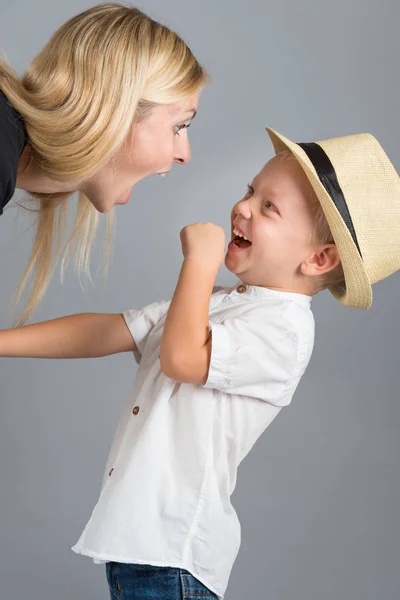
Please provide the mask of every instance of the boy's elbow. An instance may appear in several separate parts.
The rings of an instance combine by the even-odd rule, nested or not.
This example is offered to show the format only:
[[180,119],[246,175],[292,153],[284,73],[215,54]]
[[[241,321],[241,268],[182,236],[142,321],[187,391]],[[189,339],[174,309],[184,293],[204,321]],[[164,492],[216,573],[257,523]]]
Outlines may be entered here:
[[201,384],[205,382],[207,374],[204,374],[204,368],[202,369],[200,365],[195,364],[187,359],[187,357],[179,356],[164,355],[161,350],[160,357],[160,364],[163,374],[170,379],[179,383],[197,384]]
[[174,376],[176,372],[176,370],[174,366],[174,362],[172,361],[170,356],[166,356],[161,350],[159,358],[160,360],[160,365],[162,373],[167,377],[174,380]]

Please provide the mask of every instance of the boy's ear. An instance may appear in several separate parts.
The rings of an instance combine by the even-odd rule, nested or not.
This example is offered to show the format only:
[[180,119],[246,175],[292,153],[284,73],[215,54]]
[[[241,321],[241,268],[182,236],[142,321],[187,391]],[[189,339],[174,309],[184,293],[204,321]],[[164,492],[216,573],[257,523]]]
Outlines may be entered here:
[[301,273],[307,276],[319,276],[332,270],[340,264],[340,258],[338,250],[335,244],[325,244],[327,245],[320,246],[314,254],[312,254],[300,265]]

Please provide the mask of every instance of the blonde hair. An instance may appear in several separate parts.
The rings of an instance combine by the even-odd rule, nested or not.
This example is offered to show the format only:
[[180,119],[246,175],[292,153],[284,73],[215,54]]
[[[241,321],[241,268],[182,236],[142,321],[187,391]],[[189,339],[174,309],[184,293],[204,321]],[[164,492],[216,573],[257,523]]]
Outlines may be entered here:
[[[314,222],[314,228],[311,237],[311,242],[319,245],[332,244],[336,244],[321,205],[316,194],[314,192],[307,197],[309,210]],[[340,291],[341,294],[345,293],[345,279],[342,265],[340,262],[336,267],[320,276],[315,278],[315,282],[314,295],[319,292],[325,289],[334,289]],[[280,158],[288,160],[297,160],[290,150],[285,150],[277,154]]]
[[[201,90],[207,82],[207,75],[183,40],[168,28],[154,21],[138,9],[114,3],[108,3],[95,6],[71,18],[56,31],[42,50],[30,64],[20,80],[6,63],[0,61],[0,88],[24,121],[31,153],[31,159],[51,178],[58,181],[84,182],[108,163],[127,136],[133,124],[150,112],[155,105],[172,103],[188,98]],[[37,193],[30,195],[39,202],[36,233],[31,256],[21,280],[14,302],[16,306],[29,279],[32,278],[28,299],[17,319],[18,325],[26,322],[44,294],[61,253],[62,238],[66,220],[67,201],[72,192],[55,194]],[[74,253],[77,272],[88,274],[90,250],[98,222],[99,215],[84,194],[80,193],[74,228],[67,244],[62,265],[62,272]],[[111,212],[108,217],[106,256],[109,252],[113,216]]]
[[[309,199],[309,208],[314,221],[314,229],[312,237],[313,242],[320,245],[331,244],[335,244],[330,228],[320,203],[315,193]],[[314,291],[315,294],[326,289],[334,289],[344,296],[346,289],[345,280],[343,268],[341,262],[336,267],[316,278],[316,285]]]

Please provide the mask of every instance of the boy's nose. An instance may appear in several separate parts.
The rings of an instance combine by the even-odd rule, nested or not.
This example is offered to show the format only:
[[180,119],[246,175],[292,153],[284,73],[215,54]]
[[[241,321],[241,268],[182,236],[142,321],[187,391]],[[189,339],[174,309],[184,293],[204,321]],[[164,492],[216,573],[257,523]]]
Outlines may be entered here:
[[243,199],[237,203],[233,208],[233,214],[239,215],[246,219],[250,219],[251,217],[251,210],[250,203],[248,199]]

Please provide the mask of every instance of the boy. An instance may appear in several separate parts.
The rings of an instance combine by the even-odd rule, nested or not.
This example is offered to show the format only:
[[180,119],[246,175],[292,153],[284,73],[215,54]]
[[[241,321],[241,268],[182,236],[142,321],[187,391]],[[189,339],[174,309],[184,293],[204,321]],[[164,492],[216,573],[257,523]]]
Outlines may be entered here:
[[108,459],[100,498],[82,535],[73,550],[106,564],[111,597],[126,600],[151,597],[169,599],[223,598],[240,543],[240,526],[230,498],[235,486],[238,465],[283,406],[288,405],[311,356],[315,328],[310,306],[312,295],[327,287],[346,306],[369,308],[372,300],[371,284],[400,268],[400,179],[377,141],[371,135],[359,135],[307,144],[296,144],[268,129],[277,154],[254,179],[243,199],[234,206],[231,216],[231,237],[224,263],[240,280],[236,287],[213,290],[216,275],[225,253],[225,233],[212,223],[186,226],[181,233],[184,260],[173,299],[116,315],[76,315],[0,333],[0,355],[65,358],[102,356],[132,350],[139,365],[132,394],[123,412]]

